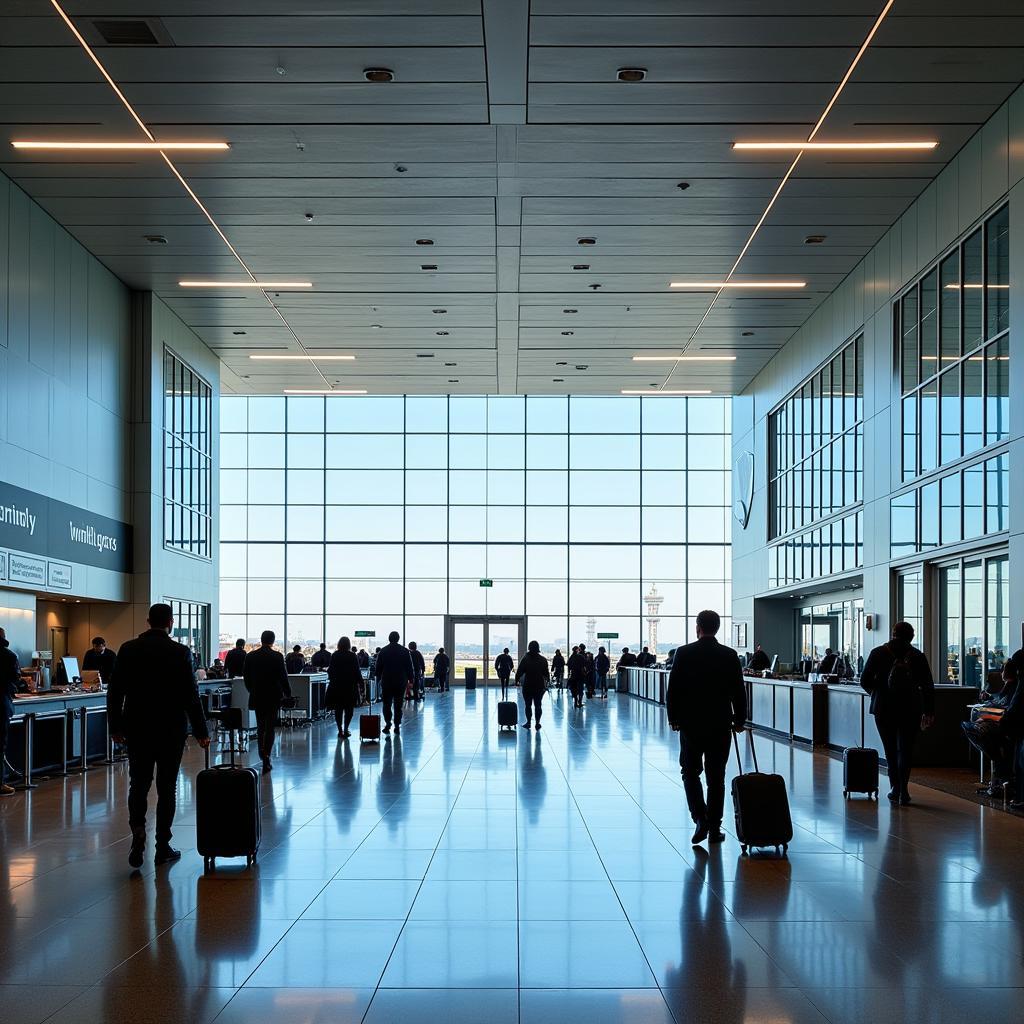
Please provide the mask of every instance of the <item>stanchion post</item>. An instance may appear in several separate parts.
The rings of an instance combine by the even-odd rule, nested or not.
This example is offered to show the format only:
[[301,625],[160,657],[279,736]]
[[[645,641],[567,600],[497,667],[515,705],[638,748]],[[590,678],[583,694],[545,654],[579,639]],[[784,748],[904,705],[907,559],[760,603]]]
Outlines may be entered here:
[[22,782],[16,788],[20,790],[28,790],[37,787],[31,782],[33,755],[33,743],[35,716],[35,712],[27,712],[23,715],[24,733],[24,740]]

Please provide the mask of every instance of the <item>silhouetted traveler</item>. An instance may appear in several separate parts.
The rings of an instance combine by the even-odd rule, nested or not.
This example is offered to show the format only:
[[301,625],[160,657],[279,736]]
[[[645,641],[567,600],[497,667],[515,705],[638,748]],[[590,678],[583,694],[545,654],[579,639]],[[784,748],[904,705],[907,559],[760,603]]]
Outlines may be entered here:
[[593,699],[595,693],[596,677],[595,663],[593,654],[581,644],[581,652],[585,659],[584,677],[587,699]]
[[560,691],[564,686],[564,677],[566,664],[564,656],[561,653],[560,649],[556,649],[551,662],[551,670],[555,685]]
[[521,660],[515,675],[522,688],[525,712],[525,728],[529,730],[532,718],[535,722],[536,731],[541,729],[542,703],[549,679],[549,669],[547,659],[541,654],[538,641],[531,641],[528,646],[528,650]]
[[109,685],[112,678],[116,661],[116,655],[111,649],[107,647],[105,639],[100,636],[92,638],[90,649],[85,653],[81,665],[82,671],[94,670],[99,671],[102,680],[105,685]]
[[875,717],[876,725],[884,747],[890,784],[889,800],[903,805],[910,804],[909,783],[915,746],[919,732],[932,724],[934,707],[934,683],[927,657],[911,644],[915,635],[913,626],[905,621],[893,625],[890,641],[870,652],[861,677],[861,687],[871,695],[870,711]]
[[[716,636],[721,624],[719,615],[710,609],[699,612],[696,621],[697,641],[677,648],[666,695],[667,715],[671,728],[680,732],[680,766],[689,810],[696,827],[691,841],[695,846],[707,838],[716,843],[724,840],[721,826],[724,809],[726,768],[732,731],[742,731],[747,717],[746,693],[740,662],[736,651],[718,643]],[[706,775],[707,798],[700,778],[702,772]]]
[[379,649],[376,656],[375,671],[381,690],[385,723],[384,732],[388,734],[391,730],[392,717],[394,718],[395,734],[400,733],[403,709],[403,701],[406,689],[415,680],[415,671],[410,651],[399,643],[400,635],[396,630],[389,634],[389,643],[385,648]]
[[13,699],[20,685],[20,664],[17,655],[11,650],[4,629],[0,627],[0,795],[11,795],[16,791],[5,782],[5,754],[11,719],[13,715]]
[[311,664],[315,671],[320,672],[326,671],[330,664],[332,657],[332,653],[328,651],[326,643],[320,643],[319,648],[311,657]]
[[292,650],[285,658],[285,663],[288,674],[302,674],[305,668],[306,662],[305,657],[302,652],[300,645],[295,645]]
[[600,690],[603,699],[607,699],[608,693],[608,675],[610,668],[610,661],[605,648],[601,646],[594,660],[594,666],[597,678],[597,685]]
[[425,660],[422,654],[418,649],[416,642],[410,641],[408,647],[413,664],[415,674],[412,692],[411,699],[416,700],[423,700],[424,690]]
[[651,654],[648,647],[644,646],[641,652],[637,657],[636,664],[640,667],[650,667],[656,663],[656,656]]
[[292,696],[284,657],[274,649],[275,633],[268,630],[261,633],[261,647],[247,653],[243,673],[246,688],[249,694],[249,708],[255,712],[257,727],[257,746],[264,773],[272,770],[271,758],[278,715],[283,699]]
[[508,648],[504,648],[502,653],[496,657],[494,665],[495,671],[498,677],[501,688],[503,701],[507,701],[510,678],[515,669],[515,665]]
[[628,647],[624,647],[617,664],[618,668],[635,667],[638,665],[638,661],[637,656],[631,653]]
[[819,664],[818,670],[820,674],[830,674],[837,673],[840,663],[838,654],[831,649],[827,647],[824,655]]
[[449,687],[450,660],[443,647],[440,647],[433,660],[433,664],[434,678],[438,691],[442,693],[447,691]]
[[757,644],[748,664],[748,668],[755,672],[761,672],[767,670],[770,666],[770,658],[763,649],[761,644]]
[[370,659],[369,655],[365,649],[360,649],[357,656],[360,669],[368,669],[370,665]]
[[108,728],[114,741],[127,744],[129,767],[128,809],[132,840],[128,863],[135,869],[142,865],[145,851],[148,796],[155,774],[157,795],[155,863],[159,864],[180,859],[181,854],[171,846],[177,780],[189,726],[201,747],[209,747],[208,733],[188,648],[170,638],[174,618],[170,605],[154,603],[148,614],[149,629],[121,646],[107,693]]
[[568,660],[567,667],[569,689],[573,698],[574,707],[579,708],[583,706],[583,695],[587,665],[586,660],[586,654],[584,645],[579,645],[573,652]]
[[350,737],[350,726],[355,708],[358,703],[362,676],[356,655],[351,648],[351,643],[348,637],[340,637],[336,651],[332,654],[328,668],[329,681],[325,697],[325,704],[328,709],[334,710],[339,737]]
[[244,673],[244,664],[246,655],[244,639],[240,638],[236,640],[235,647],[228,651],[224,661],[225,671],[228,678],[242,677]]

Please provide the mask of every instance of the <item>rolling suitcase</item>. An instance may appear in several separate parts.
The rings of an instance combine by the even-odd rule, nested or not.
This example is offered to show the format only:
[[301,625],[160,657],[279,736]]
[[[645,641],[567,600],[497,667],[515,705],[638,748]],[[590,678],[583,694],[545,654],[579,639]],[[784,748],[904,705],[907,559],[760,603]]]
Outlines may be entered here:
[[198,774],[196,785],[197,847],[204,863],[204,873],[214,870],[217,857],[245,857],[248,868],[255,863],[261,839],[261,811],[259,791],[259,775],[254,767],[236,765],[234,759],[234,728],[229,733],[230,763],[210,767],[210,748],[206,749],[206,768]]
[[785,854],[794,835],[785,783],[782,775],[759,773],[752,731],[748,730],[755,771],[743,774],[736,734],[733,735],[740,772],[732,781],[732,797],[735,815],[736,832],[743,854],[747,853],[749,847],[773,847]]
[[506,701],[502,701],[497,704],[499,729],[511,728],[515,728],[518,721],[518,706],[516,702]]
[[381,718],[379,714],[362,713],[359,718],[359,729],[360,741],[367,740],[379,742],[381,735]]
[[877,801],[879,790],[879,763],[878,752],[872,748],[849,747],[845,749],[843,757],[844,799],[852,793],[860,793],[873,794]]

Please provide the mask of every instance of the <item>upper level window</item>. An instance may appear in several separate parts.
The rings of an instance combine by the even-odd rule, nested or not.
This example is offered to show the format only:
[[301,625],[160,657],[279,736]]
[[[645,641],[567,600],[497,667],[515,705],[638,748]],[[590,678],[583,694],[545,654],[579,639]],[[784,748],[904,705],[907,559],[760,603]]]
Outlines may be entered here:
[[210,385],[169,349],[164,350],[164,546],[211,559],[212,409],[212,390]]
[[1009,244],[1008,207],[1003,207],[967,236],[917,280],[894,302],[893,315],[902,400],[902,478],[905,482],[1009,437]]

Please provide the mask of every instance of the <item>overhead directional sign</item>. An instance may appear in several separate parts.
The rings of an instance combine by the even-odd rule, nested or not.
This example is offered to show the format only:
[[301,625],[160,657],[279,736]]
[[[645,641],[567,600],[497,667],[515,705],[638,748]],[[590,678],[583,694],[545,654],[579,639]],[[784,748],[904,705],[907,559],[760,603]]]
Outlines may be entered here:
[[493,587],[493,580],[489,578],[482,578],[479,582],[479,587],[489,588]]
[[375,635],[375,630],[356,630],[354,634],[356,638],[374,638],[376,634]]
[[598,639],[619,639],[619,632],[599,632],[596,634]]

